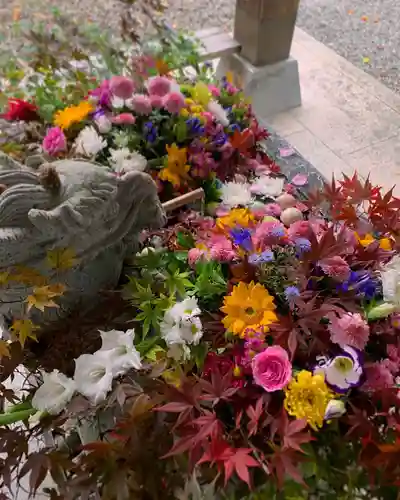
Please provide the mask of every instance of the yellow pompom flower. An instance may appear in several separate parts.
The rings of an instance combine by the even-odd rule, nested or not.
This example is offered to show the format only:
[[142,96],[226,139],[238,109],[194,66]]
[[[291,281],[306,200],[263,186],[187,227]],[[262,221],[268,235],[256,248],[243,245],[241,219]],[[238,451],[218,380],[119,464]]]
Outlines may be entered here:
[[71,106],[57,112],[54,117],[54,124],[64,130],[69,128],[72,124],[80,122],[87,118],[90,112],[91,112],[95,109],[92,104],[86,101],[82,101],[81,103],[75,106]]
[[[372,234],[368,233],[362,238],[356,233],[355,232],[356,237],[361,245],[364,247],[367,247],[372,243],[376,241]],[[378,239],[380,248],[384,250],[390,251],[392,248],[391,240],[390,239],[385,237],[385,238]]]
[[251,225],[255,220],[254,216],[248,208],[237,208],[231,210],[228,215],[217,218],[216,224],[219,229],[224,230],[231,228],[238,227],[247,227]]
[[252,331],[261,331],[266,332],[269,330],[268,326],[278,320],[275,311],[276,307],[274,303],[274,299],[264,287],[259,283],[255,284],[253,281],[249,284],[242,282],[235,286],[230,295],[224,297],[224,304],[221,310],[226,316],[222,321],[224,325],[230,332],[243,338],[250,336]]
[[189,117],[189,113],[188,109],[184,108],[180,110],[180,116],[184,117],[182,118],[187,118]]
[[334,394],[326,385],[323,374],[313,374],[306,370],[302,370],[291,381],[285,390],[285,407],[289,415],[293,416],[297,419],[306,419],[308,424],[315,430],[323,425],[327,406],[330,401],[335,398]]
[[170,146],[166,146],[168,156],[166,168],[162,169],[158,175],[160,179],[164,181],[168,181],[175,187],[179,187],[182,181],[188,177],[187,174],[191,168],[187,163],[187,148],[179,148],[175,143]]

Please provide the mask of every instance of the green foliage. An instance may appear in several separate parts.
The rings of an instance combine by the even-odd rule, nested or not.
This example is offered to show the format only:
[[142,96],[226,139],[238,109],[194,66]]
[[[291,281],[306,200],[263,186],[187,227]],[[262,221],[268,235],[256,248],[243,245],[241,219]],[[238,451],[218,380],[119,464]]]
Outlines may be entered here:
[[214,261],[210,261],[208,262],[201,262],[197,263],[196,268],[195,293],[200,299],[208,304],[215,309],[215,304],[219,304],[218,298],[227,292],[227,281],[223,273],[223,269],[221,264]]

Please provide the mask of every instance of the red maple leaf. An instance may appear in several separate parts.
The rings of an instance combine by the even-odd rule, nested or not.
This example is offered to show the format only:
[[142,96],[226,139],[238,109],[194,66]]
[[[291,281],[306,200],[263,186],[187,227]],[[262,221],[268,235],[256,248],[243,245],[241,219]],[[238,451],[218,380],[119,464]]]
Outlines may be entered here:
[[343,174],[344,180],[339,182],[343,190],[343,194],[347,199],[350,204],[357,205],[365,201],[369,201],[373,200],[377,197],[379,193],[381,188],[378,186],[373,186],[370,181],[368,176],[364,183],[362,183],[356,172],[351,178]]
[[224,439],[214,439],[209,445],[207,449],[197,464],[207,463],[216,464],[219,469],[224,468],[225,474],[225,485],[235,471],[240,479],[250,486],[250,477],[248,467],[260,467],[260,464],[249,454],[253,451],[248,448],[232,448]]
[[246,410],[246,413],[250,420],[247,425],[247,428],[249,432],[249,437],[257,433],[260,419],[264,412],[264,401],[263,397],[259,397],[254,407],[250,404]]
[[233,148],[239,151],[239,153],[245,153],[254,146],[255,142],[254,136],[253,132],[249,129],[242,130],[244,131],[235,130],[233,134],[229,139],[231,144]]
[[307,424],[306,419],[292,420],[291,422],[288,417],[287,413],[284,409],[282,413],[279,426],[278,431],[283,441],[282,450],[291,449],[304,453],[300,445],[311,441],[315,439],[308,432],[301,432],[306,428]]
[[231,397],[238,391],[238,387],[233,387],[233,373],[229,370],[223,377],[219,370],[216,370],[211,373],[211,383],[203,379],[199,380],[199,383],[202,389],[203,393],[200,397],[201,400],[212,401],[214,407],[221,400],[229,401]]

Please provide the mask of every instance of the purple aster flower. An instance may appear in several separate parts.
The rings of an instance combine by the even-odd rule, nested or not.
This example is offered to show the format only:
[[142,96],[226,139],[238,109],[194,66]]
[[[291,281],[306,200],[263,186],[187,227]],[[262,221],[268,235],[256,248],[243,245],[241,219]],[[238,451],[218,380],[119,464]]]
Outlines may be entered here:
[[314,369],[314,373],[322,373],[325,377],[326,384],[336,392],[340,394],[346,393],[349,389],[360,386],[363,381],[363,376],[364,372],[362,364],[363,362],[361,352],[354,348],[349,346],[345,346],[340,354],[331,359],[327,359],[320,361]]
[[270,250],[265,250],[260,254],[254,253],[249,256],[249,263],[255,265],[259,265],[265,263],[271,262],[275,259],[273,252]]
[[298,288],[295,286],[289,286],[285,288],[284,293],[286,299],[290,304],[295,298],[300,296],[300,292]]
[[295,240],[295,245],[297,253],[301,255],[302,254],[311,250],[311,243],[308,239],[304,238],[299,238]]
[[235,228],[230,231],[230,234],[234,244],[243,248],[244,250],[249,251],[252,249],[252,238],[251,233],[249,229],[241,228]]

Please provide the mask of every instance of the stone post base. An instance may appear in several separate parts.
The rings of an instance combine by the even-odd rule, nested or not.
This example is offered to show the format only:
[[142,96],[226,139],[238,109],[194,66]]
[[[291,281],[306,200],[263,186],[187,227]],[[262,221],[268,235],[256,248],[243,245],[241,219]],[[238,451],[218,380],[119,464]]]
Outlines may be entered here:
[[220,78],[227,75],[228,72],[232,72],[247,96],[251,98],[254,111],[259,119],[265,119],[275,114],[301,105],[301,97],[299,77],[298,64],[296,60],[292,58],[273,64],[261,67],[254,66],[238,54],[234,54],[223,57],[219,62],[217,68],[217,77]]

